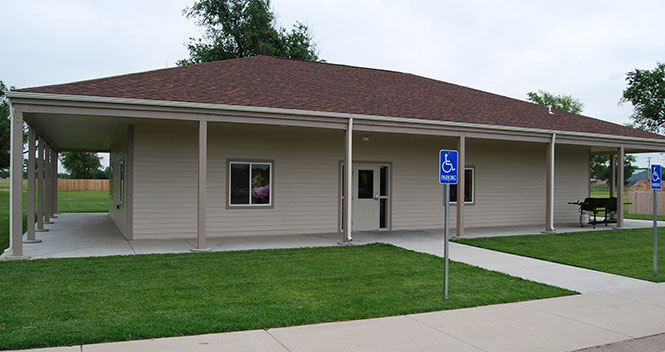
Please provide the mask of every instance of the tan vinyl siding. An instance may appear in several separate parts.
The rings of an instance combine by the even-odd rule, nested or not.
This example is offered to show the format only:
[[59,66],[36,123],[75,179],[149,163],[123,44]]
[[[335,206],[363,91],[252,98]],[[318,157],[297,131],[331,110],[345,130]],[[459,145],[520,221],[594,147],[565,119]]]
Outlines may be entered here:
[[[216,123],[209,123],[207,211],[208,236],[274,235],[337,232],[339,223],[340,163],[344,157],[344,132],[339,130]],[[196,233],[196,150],[197,132],[195,123],[137,123],[135,130],[134,238],[161,238],[194,237]],[[466,227],[474,227],[531,224],[545,224],[545,144],[467,139],[467,165],[475,168],[475,203],[466,207]],[[443,187],[437,181],[438,149],[456,147],[456,138],[354,132],[354,162],[389,162],[392,167],[392,230],[442,228]],[[227,166],[229,161],[269,161],[273,163],[272,208],[229,208],[227,204]],[[576,208],[565,203],[587,194],[588,148],[558,145],[555,189],[556,221],[575,222]],[[455,206],[451,210],[451,225],[455,226]],[[368,142],[361,141],[365,135],[370,138]]]
[[546,155],[546,145],[537,143],[520,143],[516,142],[467,139],[467,164],[475,166],[475,205],[465,207],[465,227],[486,227],[507,225],[544,224],[545,219]]
[[566,203],[581,200],[589,196],[589,148],[585,147],[564,145],[560,145],[556,148],[555,160],[556,164],[555,173],[555,228],[557,223],[564,224],[570,224],[579,223],[579,217],[578,206]]
[[126,166],[127,160],[127,149],[128,145],[127,132],[127,126],[121,126],[115,133],[111,144],[110,153],[110,165],[113,171],[109,186],[110,190],[109,199],[109,215],[123,235],[127,238],[127,221],[126,204],[120,204],[120,164],[123,160]]
[[[343,133],[339,131],[295,128],[210,123],[208,133],[208,155],[207,222],[208,236],[233,236],[267,234],[289,234],[333,232],[337,231],[338,197],[337,161],[343,156]],[[135,201],[134,238],[194,237],[196,229],[196,126],[162,124],[158,127],[136,126]],[[273,208],[239,208],[227,209],[227,160],[267,160],[273,162],[272,198]]]
[[163,123],[139,123],[135,124],[134,197],[134,208],[133,231],[134,238],[160,238],[191,237],[196,235],[197,130],[194,123],[161,122]]
[[[338,200],[337,160],[342,156],[344,145],[343,133],[338,131],[298,128],[211,124],[209,131],[211,138],[209,144],[209,157],[208,183],[210,197],[208,199],[208,227],[210,235],[292,234],[333,232],[337,230]],[[271,196],[273,205],[272,209],[256,207],[227,208],[227,160],[247,161],[258,160],[272,162]]]

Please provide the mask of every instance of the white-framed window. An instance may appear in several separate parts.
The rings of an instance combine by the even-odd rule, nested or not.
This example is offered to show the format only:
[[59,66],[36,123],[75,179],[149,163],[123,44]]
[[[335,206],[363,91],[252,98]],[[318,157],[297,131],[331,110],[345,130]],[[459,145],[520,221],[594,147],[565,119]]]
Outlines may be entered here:
[[[475,204],[475,168],[471,167],[469,168],[465,168],[465,178],[464,201],[465,204]],[[457,185],[450,185],[450,203],[457,203]]]
[[271,188],[272,184],[273,163],[269,161],[229,161],[228,166],[228,205],[232,207],[254,206],[261,207],[270,207],[273,203]]

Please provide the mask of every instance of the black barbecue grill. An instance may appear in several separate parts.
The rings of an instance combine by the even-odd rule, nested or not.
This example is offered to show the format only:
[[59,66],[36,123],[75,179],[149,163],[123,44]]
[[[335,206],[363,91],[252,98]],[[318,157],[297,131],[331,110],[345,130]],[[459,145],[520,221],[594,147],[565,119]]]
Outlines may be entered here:
[[[608,223],[617,223],[616,218],[612,216],[615,215],[617,210],[617,197],[605,198],[596,198],[588,197],[582,202],[578,201],[574,202],[570,202],[567,204],[574,204],[579,206],[580,216],[580,224],[582,227],[586,224],[583,223],[583,214],[588,211],[589,215],[593,214],[593,220],[589,216],[589,224],[593,225],[594,229],[598,223],[604,223],[606,227]],[[597,216],[600,211],[604,212],[604,218],[601,222],[597,220]]]

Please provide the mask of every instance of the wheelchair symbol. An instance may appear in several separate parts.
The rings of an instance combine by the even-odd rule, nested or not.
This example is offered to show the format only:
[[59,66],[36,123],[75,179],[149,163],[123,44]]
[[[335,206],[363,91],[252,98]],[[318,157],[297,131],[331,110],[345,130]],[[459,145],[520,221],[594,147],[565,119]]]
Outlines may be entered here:
[[455,169],[452,163],[448,160],[448,155],[450,154],[444,154],[444,160],[441,166],[442,169],[444,173],[448,173],[447,174],[452,172],[456,170]]
[[651,177],[653,182],[659,182],[660,180],[660,178],[657,171],[656,172],[656,167],[655,169],[654,167],[653,172]]

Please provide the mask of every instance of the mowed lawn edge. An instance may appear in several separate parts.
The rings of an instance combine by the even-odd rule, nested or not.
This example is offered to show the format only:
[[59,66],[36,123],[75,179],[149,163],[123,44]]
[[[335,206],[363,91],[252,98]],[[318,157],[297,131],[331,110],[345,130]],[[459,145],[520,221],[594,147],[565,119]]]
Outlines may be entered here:
[[643,229],[616,229],[554,234],[542,234],[464,239],[460,238],[452,240],[458,243],[558,263],[573,266],[654,282],[665,282],[665,229],[660,227],[658,237],[658,277],[653,277],[653,229],[648,227]]
[[571,295],[575,292],[522,279],[451,261],[449,301],[442,301],[443,259],[385,244],[355,246],[242,251],[184,254],[169,254],[0,262],[0,300],[0,349],[33,348],[258,329],[398,315]]

